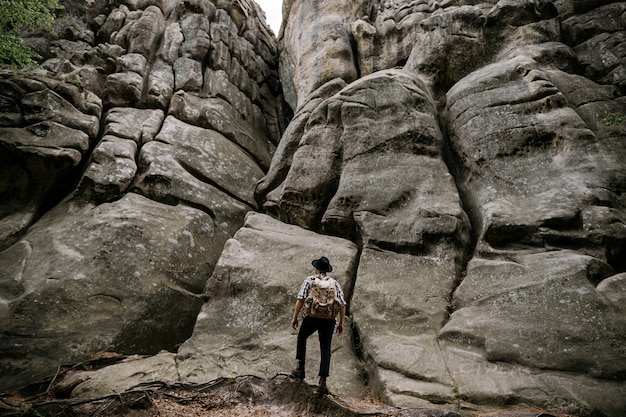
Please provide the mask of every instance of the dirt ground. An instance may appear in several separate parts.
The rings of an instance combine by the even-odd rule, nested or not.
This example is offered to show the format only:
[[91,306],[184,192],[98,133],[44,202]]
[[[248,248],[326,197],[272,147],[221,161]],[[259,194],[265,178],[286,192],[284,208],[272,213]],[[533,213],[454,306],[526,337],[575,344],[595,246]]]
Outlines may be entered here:
[[398,410],[372,398],[367,398],[343,400],[330,395],[319,396],[315,391],[315,387],[293,379],[285,375],[277,375],[274,379],[268,380],[252,376],[219,379],[205,384],[187,385],[178,384],[172,385],[157,383],[140,385],[123,393],[92,399],[59,399],[53,394],[54,390],[29,398],[17,393],[0,395],[0,416],[47,416],[156,417],[194,416],[213,417],[237,417],[241,416],[262,417],[289,417],[296,416],[305,417],[374,415],[385,416],[397,415]]
[[538,410],[514,410],[464,411],[442,408],[402,409],[389,406],[372,397],[343,399],[330,395],[319,396],[315,391],[315,387],[283,375],[279,375],[270,380],[249,376],[219,379],[206,384],[188,385],[145,384],[122,393],[93,399],[59,399],[48,393],[34,398],[25,398],[18,394],[4,394],[0,396],[0,416],[23,417],[63,417],[86,416],[113,417],[304,417],[324,417],[328,416],[349,417],[560,417],[570,417],[560,414],[545,413]]
[[[169,384],[158,382],[138,385],[124,392],[91,399],[68,398],[70,391],[63,387],[63,379],[57,375],[16,392],[0,394],[0,416],[15,417],[75,417],[79,416],[118,417],[286,417],[324,417],[328,416],[347,417],[549,417],[573,417],[560,414],[546,413],[539,410],[522,409],[492,410],[460,410],[452,405],[431,408],[405,409],[389,406],[369,394],[360,398],[343,398],[333,395],[320,395],[316,393],[316,387],[294,379],[285,374],[279,374],[269,380],[253,376],[242,376],[220,379],[202,384]],[[121,356],[110,356],[81,364],[81,369],[98,368],[120,360]]]

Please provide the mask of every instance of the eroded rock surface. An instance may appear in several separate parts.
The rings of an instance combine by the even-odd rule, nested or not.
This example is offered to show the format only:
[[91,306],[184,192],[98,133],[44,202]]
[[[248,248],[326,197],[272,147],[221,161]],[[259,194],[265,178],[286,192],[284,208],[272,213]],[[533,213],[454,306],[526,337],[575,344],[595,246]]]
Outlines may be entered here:
[[[339,238],[320,235],[293,225],[287,225],[263,214],[249,213],[244,226],[226,244],[212,276],[207,283],[204,293],[208,299],[198,316],[193,335],[178,351],[177,361],[181,381],[200,382],[226,375],[254,374],[270,378],[280,372],[288,372],[293,368],[295,335],[290,325],[296,295],[305,277],[313,273],[309,258],[312,253],[333,253],[333,277],[341,283],[347,298],[351,297],[358,252],[358,248],[353,242]],[[348,327],[345,334],[333,338],[333,377],[329,381],[330,388],[347,396],[359,396],[364,390],[364,381],[361,376],[362,370],[352,344],[351,332]],[[308,347],[307,382],[316,383],[319,366],[319,348],[316,337],[311,337]]]
[[[82,6],[87,23],[70,22],[62,40],[29,39],[45,54],[44,73],[81,82],[80,86],[41,76],[3,75],[0,96],[0,317],[0,387],[13,387],[53,373],[57,365],[106,350],[153,354],[164,348],[171,351],[138,363],[145,378],[194,383],[247,374],[268,377],[292,369],[296,340],[289,327],[295,295],[315,256],[328,255],[348,295],[351,329],[335,342],[330,389],[346,396],[361,396],[366,389],[392,406],[414,410],[435,404],[455,410],[521,406],[580,416],[622,417],[626,408],[626,310],[626,205],[626,148],[624,44],[626,1],[326,1],[284,0],[284,23],[277,38],[261,23],[259,6],[248,0],[144,0]],[[78,383],[73,396],[121,390],[137,382],[135,373],[118,383],[107,369]],[[315,383],[316,339],[310,339],[309,382]]]
[[[1,173],[0,300],[0,388],[15,388],[50,374],[60,363],[83,360],[96,352],[111,351],[148,354],[175,348],[189,337],[203,302],[203,288],[221,254],[224,243],[242,226],[246,212],[258,210],[254,197],[255,183],[262,178],[290,114],[282,103],[277,71],[277,43],[260,16],[261,10],[251,1],[123,1],[114,6],[97,1],[86,5],[67,4],[66,39],[44,40],[43,76],[2,75]],[[87,17],[85,21],[70,18],[74,12]]]
[[[294,130],[287,129],[267,176],[259,183],[257,199],[277,218],[354,240],[362,246],[351,309],[368,371],[370,387],[388,402],[402,406],[422,406],[424,402],[468,404],[522,403],[578,414],[619,415],[626,407],[619,392],[624,389],[624,324],[619,283],[624,266],[624,164],[624,125],[602,121],[608,113],[624,114],[621,77],[624,2],[583,5],[579,2],[362,2],[363,9],[328,10],[328,16],[304,24],[311,30],[327,18],[350,27],[352,50],[330,75],[309,64],[296,74],[291,56],[310,57],[325,51],[330,55],[348,36],[322,39],[312,48],[309,38],[290,20],[283,26],[281,72],[295,87],[287,99],[296,112]],[[290,19],[318,6],[289,1]],[[346,71],[355,62],[357,79]]]

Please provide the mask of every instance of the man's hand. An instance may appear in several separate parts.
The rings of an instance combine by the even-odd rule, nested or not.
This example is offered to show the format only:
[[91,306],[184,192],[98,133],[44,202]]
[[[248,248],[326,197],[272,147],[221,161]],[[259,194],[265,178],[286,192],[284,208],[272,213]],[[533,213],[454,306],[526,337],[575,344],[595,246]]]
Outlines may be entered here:
[[297,299],[296,302],[294,309],[293,316],[291,324],[293,329],[297,331],[298,325],[298,317],[302,308],[304,305],[304,300],[302,299]]
[[341,335],[342,334],[344,329],[343,322],[340,322],[337,326],[336,331],[337,335]]

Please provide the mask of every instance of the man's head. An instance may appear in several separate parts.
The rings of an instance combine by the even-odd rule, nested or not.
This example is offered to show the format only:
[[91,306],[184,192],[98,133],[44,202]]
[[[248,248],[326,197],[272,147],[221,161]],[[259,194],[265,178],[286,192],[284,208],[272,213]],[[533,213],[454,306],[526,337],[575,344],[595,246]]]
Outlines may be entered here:
[[322,256],[321,258],[313,260],[312,263],[315,269],[319,270],[321,272],[332,272],[333,269],[329,262],[329,261],[326,257]]

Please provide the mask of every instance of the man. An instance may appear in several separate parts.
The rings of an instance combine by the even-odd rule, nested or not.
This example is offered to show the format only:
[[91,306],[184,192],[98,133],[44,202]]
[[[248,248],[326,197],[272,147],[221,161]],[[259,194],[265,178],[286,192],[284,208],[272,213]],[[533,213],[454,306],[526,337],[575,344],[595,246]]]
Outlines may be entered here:
[[[331,345],[333,333],[336,324],[338,335],[343,333],[346,304],[341,286],[337,281],[326,274],[334,270],[325,256],[311,261],[315,271],[315,275],[308,276],[304,281],[298,294],[291,323],[294,330],[298,330],[298,317],[304,306],[302,325],[298,333],[296,354],[297,366],[292,372],[290,376],[303,380],[305,376],[306,346],[308,337],[317,331],[319,338],[321,358],[319,372],[319,385],[317,390],[319,394],[325,394],[329,392],[327,387],[326,380],[329,374],[331,354]],[[332,294],[334,301],[331,311],[319,313],[315,310],[313,298],[319,293],[321,287],[324,294]],[[336,323],[335,315],[339,315],[339,321]]]

